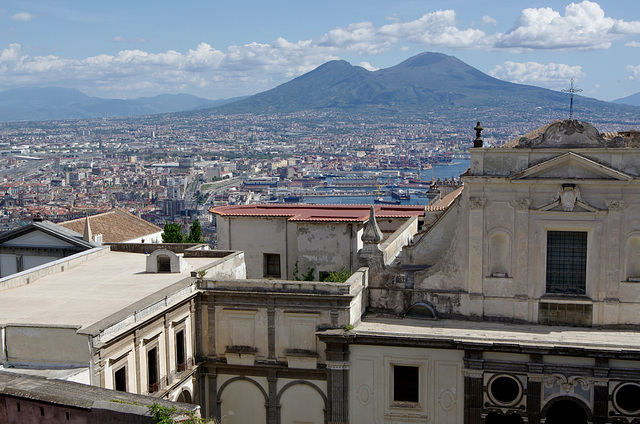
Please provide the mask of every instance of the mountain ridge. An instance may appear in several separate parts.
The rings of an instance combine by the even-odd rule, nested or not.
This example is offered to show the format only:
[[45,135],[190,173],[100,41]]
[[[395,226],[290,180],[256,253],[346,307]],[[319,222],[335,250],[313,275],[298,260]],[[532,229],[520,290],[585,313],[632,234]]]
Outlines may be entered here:
[[0,122],[78,119],[109,117],[121,117],[185,111],[217,106],[229,102],[236,101],[240,98],[217,100],[210,100],[187,94],[162,94],[150,97],[142,97],[135,99],[106,99],[89,96],[74,88],[51,87],[25,87],[5,90],[0,92]]
[[[328,62],[307,73],[267,91],[250,96],[243,100],[208,109],[204,112],[224,114],[245,113],[263,114],[268,113],[290,113],[308,110],[333,110],[345,113],[420,114],[436,112],[460,115],[454,119],[469,119],[470,115],[481,119],[505,112],[521,114],[525,119],[537,110],[559,117],[565,116],[568,111],[569,100],[566,94],[548,89],[503,81],[485,74],[455,57],[439,53],[425,52],[409,58],[392,67],[370,71],[342,60]],[[581,119],[593,119],[602,111],[613,114],[631,114],[640,118],[640,109],[581,96],[575,96],[575,108]]]

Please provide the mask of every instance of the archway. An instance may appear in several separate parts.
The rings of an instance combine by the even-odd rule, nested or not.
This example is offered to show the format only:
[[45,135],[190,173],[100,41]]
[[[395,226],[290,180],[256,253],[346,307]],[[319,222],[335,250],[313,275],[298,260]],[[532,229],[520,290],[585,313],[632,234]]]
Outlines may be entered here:
[[564,424],[568,423],[577,424],[588,424],[588,415],[582,406],[577,402],[571,399],[562,399],[549,406],[545,415],[546,420],[545,424]]
[[178,396],[176,400],[177,402],[188,403],[193,403],[192,398],[192,397],[189,391],[185,390],[182,390],[180,394]]

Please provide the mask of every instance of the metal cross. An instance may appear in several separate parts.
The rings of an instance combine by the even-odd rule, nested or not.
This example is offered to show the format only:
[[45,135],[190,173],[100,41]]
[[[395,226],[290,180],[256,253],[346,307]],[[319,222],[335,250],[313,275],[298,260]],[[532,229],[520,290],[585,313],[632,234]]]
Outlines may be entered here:
[[569,88],[561,90],[562,92],[567,93],[570,95],[570,120],[573,120],[573,98],[575,93],[581,92],[584,90],[580,89],[579,89],[574,86],[574,80],[573,77],[570,81],[570,85]]

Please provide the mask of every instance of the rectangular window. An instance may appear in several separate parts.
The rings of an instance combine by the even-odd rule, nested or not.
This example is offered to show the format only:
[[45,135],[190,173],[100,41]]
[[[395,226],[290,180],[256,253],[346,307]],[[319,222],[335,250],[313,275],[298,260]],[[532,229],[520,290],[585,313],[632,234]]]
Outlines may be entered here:
[[179,372],[186,370],[187,366],[186,362],[185,347],[185,343],[184,330],[181,330],[176,333],[176,370]]
[[264,262],[264,277],[271,277],[280,278],[281,274],[280,255],[278,254],[264,254],[263,260]]
[[546,281],[546,292],[551,294],[586,295],[586,274],[587,252],[587,232],[567,231],[547,231],[547,258]]
[[393,365],[393,398],[394,402],[411,402],[415,403],[419,402],[419,367],[413,366],[409,366]]
[[124,393],[127,389],[126,388],[126,367],[122,367],[114,372],[114,389],[118,391],[123,391]]
[[148,381],[148,392],[151,393],[159,391],[158,362],[157,348],[154,347],[147,352],[147,359]]

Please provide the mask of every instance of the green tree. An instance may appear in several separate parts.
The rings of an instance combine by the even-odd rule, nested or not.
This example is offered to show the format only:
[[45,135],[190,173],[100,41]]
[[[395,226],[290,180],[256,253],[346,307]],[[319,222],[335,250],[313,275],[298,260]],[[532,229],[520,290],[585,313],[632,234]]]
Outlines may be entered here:
[[193,243],[203,243],[204,241],[202,233],[202,229],[198,219],[195,219],[190,228],[190,231],[188,236],[186,240],[186,242]]
[[161,235],[163,243],[183,243],[185,240],[181,227],[179,223],[172,223],[166,222],[163,233]]

